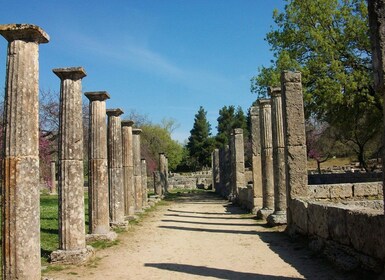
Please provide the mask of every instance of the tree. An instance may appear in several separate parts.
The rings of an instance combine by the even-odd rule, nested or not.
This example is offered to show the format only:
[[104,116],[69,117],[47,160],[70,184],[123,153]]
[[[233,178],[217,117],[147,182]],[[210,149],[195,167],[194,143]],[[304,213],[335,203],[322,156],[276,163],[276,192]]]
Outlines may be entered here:
[[[353,145],[361,165],[365,166],[365,148],[368,142],[378,134],[381,128],[382,108],[381,97],[374,92],[372,84],[371,51],[368,33],[367,9],[365,0],[288,0],[283,14],[275,11],[273,15],[277,28],[267,34],[266,39],[273,50],[275,59],[270,67],[261,67],[257,76],[252,79],[252,91],[260,95],[265,95],[267,86],[279,84],[279,75],[282,70],[300,70],[302,74],[306,118],[314,118],[327,123],[338,130],[341,139],[348,139],[349,143]],[[375,123],[370,122],[377,118]],[[366,129],[370,126],[370,132]]]
[[188,140],[187,147],[193,166],[192,167],[194,170],[201,169],[206,166],[211,166],[211,154],[214,149],[215,140],[211,136],[211,127],[206,117],[207,113],[201,105],[199,109],[195,116],[193,128],[190,132],[190,136]]
[[219,117],[217,118],[218,124],[217,128],[218,132],[215,138],[217,147],[223,147],[229,143],[229,139],[233,129],[242,127],[245,141],[248,139],[249,132],[248,130],[247,119],[240,105],[235,111],[235,107],[232,105],[229,106],[222,107],[219,111]]

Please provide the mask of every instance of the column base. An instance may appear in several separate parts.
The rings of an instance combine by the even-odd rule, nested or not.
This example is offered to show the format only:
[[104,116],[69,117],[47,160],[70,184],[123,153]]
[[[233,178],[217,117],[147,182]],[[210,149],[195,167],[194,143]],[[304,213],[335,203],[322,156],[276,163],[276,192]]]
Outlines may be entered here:
[[275,211],[272,209],[263,208],[259,210],[258,210],[257,214],[257,218],[260,219],[261,219],[265,220],[268,216],[272,214]]
[[123,221],[121,222],[110,222],[110,227],[113,229],[125,230],[126,232],[128,229],[128,223],[127,221]]
[[267,221],[268,225],[272,226],[276,226],[283,225],[287,224],[286,211],[277,211],[267,217]]
[[86,237],[86,242],[88,243],[98,241],[113,241],[117,239],[117,233],[116,233],[112,231],[107,232],[109,233],[99,234],[95,233],[91,234],[87,234]]
[[69,264],[76,265],[86,263],[94,254],[94,249],[90,246],[86,246],[86,248],[78,250],[59,250],[53,251],[50,255],[50,262],[54,264]]

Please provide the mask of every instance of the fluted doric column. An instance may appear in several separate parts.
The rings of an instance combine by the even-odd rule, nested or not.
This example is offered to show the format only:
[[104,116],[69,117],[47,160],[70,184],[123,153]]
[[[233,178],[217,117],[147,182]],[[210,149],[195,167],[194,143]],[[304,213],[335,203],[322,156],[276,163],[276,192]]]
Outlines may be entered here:
[[137,212],[141,212],[142,210],[143,191],[142,187],[141,170],[141,160],[140,139],[140,135],[142,131],[141,129],[135,128],[132,130],[133,136],[133,163],[134,177],[135,199],[135,211]]
[[124,194],[123,179],[122,156],[122,139],[121,120],[120,116],[124,113],[120,108],[116,109],[107,109],[106,111],[108,118],[108,135],[107,139],[108,145],[108,159],[109,181],[109,191],[110,213],[110,223],[111,227],[116,228],[127,229],[128,224],[125,220],[124,209]]
[[89,215],[89,233],[86,237],[89,242],[96,240],[114,240],[117,236],[115,232],[110,231],[109,210],[108,170],[107,157],[107,137],[106,114],[106,100],[110,98],[108,93],[104,91],[100,91],[98,92],[86,92],[85,95],[90,101],[89,108],[89,138],[88,149],[89,155],[88,177]]
[[234,174],[235,190],[234,190],[237,198],[239,198],[239,190],[240,188],[244,188],[246,187],[245,176],[245,167],[244,152],[244,148],[243,129],[239,128],[235,128],[233,131],[234,143],[233,142],[234,148]]
[[126,219],[130,219],[134,218],[135,212],[135,190],[134,185],[133,162],[133,148],[132,127],[134,122],[130,120],[121,120],[122,132],[122,150],[123,154],[122,161],[123,166],[124,188],[124,195],[125,213]]
[[260,99],[258,103],[260,110],[260,122],[261,144],[261,153],[262,171],[262,175],[263,207],[258,211],[257,216],[262,219],[266,219],[268,215],[272,214],[274,210],[274,184],[273,161],[272,138],[271,111],[271,99]]
[[282,103],[281,92],[281,88],[275,87],[270,87],[269,92],[271,97],[272,123],[272,132],[273,154],[274,176],[274,213],[267,218],[268,223],[273,226],[286,224],[286,179],[285,152],[284,134],[283,125]]
[[74,67],[70,68],[61,68],[53,69],[53,72],[61,79],[60,93],[58,159],[58,179],[59,201],[59,250],[53,251],[50,257],[52,263],[78,264],[86,261],[93,255],[93,250],[91,246],[86,246],[85,235],[84,192],[83,151],[83,130],[82,107],[82,90],[81,79],[87,75],[82,67]]
[[143,192],[142,196],[143,198],[142,203],[142,207],[144,208],[148,208],[148,195],[147,178],[147,166],[146,159],[141,159],[141,170],[142,184]]
[[4,131],[2,181],[2,279],[41,279],[40,241],[40,221],[39,153],[38,102],[39,80],[39,64],[38,60],[39,44],[49,42],[49,36],[38,26],[26,24],[9,24],[0,26],[0,33],[8,42],[4,111]]
[[252,154],[252,167],[253,189],[253,213],[257,213],[259,209],[263,208],[262,203],[262,174],[261,151],[261,142],[260,123],[259,106],[253,106],[250,108],[251,126],[251,132]]

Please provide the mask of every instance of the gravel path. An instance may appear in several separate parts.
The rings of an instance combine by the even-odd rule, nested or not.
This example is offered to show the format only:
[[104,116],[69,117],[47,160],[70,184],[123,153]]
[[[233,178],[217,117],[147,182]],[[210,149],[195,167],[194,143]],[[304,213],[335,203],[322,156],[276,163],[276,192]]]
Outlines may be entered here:
[[344,277],[332,268],[323,260],[315,256],[301,243],[292,241],[278,228],[266,228],[263,222],[255,220],[251,215],[243,214],[243,211],[212,193],[184,194],[176,200],[165,205],[159,205],[156,210],[149,213],[139,224],[134,226],[130,231],[119,235],[120,244],[97,252],[95,259],[88,265],[76,267],[69,267],[62,271],[47,273],[55,279],[209,279],[266,279],[270,280],[283,279],[353,279],[349,276]]

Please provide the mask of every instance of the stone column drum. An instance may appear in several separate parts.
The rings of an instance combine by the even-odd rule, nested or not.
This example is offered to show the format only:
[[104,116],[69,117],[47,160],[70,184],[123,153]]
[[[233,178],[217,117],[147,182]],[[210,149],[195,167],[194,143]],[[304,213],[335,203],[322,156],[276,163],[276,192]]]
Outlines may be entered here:
[[122,132],[122,150],[123,154],[122,161],[123,166],[124,188],[124,197],[125,213],[126,219],[130,219],[134,218],[135,212],[135,190],[134,186],[133,163],[133,157],[132,134],[132,127],[134,122],[130,120],[121,120]]
[[61,68],[53,69],[53,72],[61,79],[60,94],[59,125],[58,158],[58,179],[59,201],[59,250],[53,251],[50,256],[52,263],[77,264],[86,262],[93,254],[93,250],[91,246],[86,246],[85,233],[84,194],[83,150],[83,130],[82,107],[82,90],[81,79],[87,75],[82,67],[72,67],[70,68]]
[[308,197],[307,174],[307,155],[306,146],[305,123],[302,88],[301,79],[301,72],[296,72],[284,71],[281,75],[282,100],[284,128],[285,148],[286,177],[287,201],[288,206],[287,211],[287,229],[289,233],[296,231],[296,224],[300,224],[304,223],[301,215],[296,215],[296,199],[305,199]]
[[111,227],[114,228],[127,229],[128,224],[125,220],[124,207],[124,194],[122,156],[122,137],[121,120],[120,116],[124,112],[119,108],[117,109],[107,109],[106,113],[108,117],[108,131],[107,135],[108,149],[108,159],[109,181],[110,222]]
[[2,172],[2,279],[41,279],[40,243],[39,166],[39,131],[38,114],[39,72],[38,52],[40,43],[48,43],[50,37],[38,26],[26,24],[9,24],[0,26],[0,33],[8,42],[4,111],[4,134]]
[[142,207],[144,208],[148,208],[148,195],[147,178],[147,166],[146,159],[141,159],[141,175],[142,179],[143,195]]
[[261,153],[262,171],[263,203],[263,207],[257,212],[257,217],[261,219],[266,219],[268,215],[272,214],[274,210],[274,183],[273,162],[272,139],[271,110],[271,99],[259,99],[258,104],[260,109],[260,113]]
[[245,188],[246,186],[245,171],[244,148],[243,129],[239,128],[237,128],[233,130],[234,144],[234,153],[235,159],[234,157],[235,168],[234,172],[235,178],[235,184],[236,188],[235,189],[237,197],[239,197],[239,188]]
[[51,173],[51,188],[50,193],[53,195],[57,194],[56,181],[56,163],[55,161],[51,161],[50,169]]
[[107,157],[107,137],[106,114],[106,100],[110,98],[108,93],[104,91],[97,92],[86,92],[85,95],[90,101],[89,108],[89,141],[88,145],[89,155],[88,185],[89,207],[89,233],[86,237],[88,243],[97,240],[114,240],[117,236],[115,232],[110,231],[109,210],[108,172]]
[[140,213],[141,211],[142,213],[142,207],[143,201],[142,203],[143,192],[142,188],[141,169],[141,160],[140,139],[140,135],[142,131],[141,129],[135,128],[132,130],[133,136],[133,157],[134,177],[135,199],[135,211]]
[[218,192],[220,187],[220,170],[219,153],[219,149],[214,149],[213,153],[212,154],[212,177],[213,175],[212,183],[212,187],[214,191]]
[[[369,17],[370,35],[372,50],[372,58],[374,81],[374,86],[377,93],[385,99],[385,54],[385,16],[384,18],[385,10],[385,0],[368,0],[368,11]],[[384,175],[383,186],[383,190],[385,194],[385,177]],[[385,153],[382,157],[382,162],[385,162]],[[383,174],[385,174],[385,164],[383,164]],[[385,108],[385,103],[382,107]],[[385,195],[384,197],[384,203],[385,201]]]
[[256,214],[258,210],[262,208],[262,174],[261,151],[261,140],[260,127],[259,106],[253,106],[250,108],[251,126],[251,131],[252,153],[252,167],[253,189],[253,197],[254,195],[253,204],[253,208],[252,212]]
[[269,93],[271,97],[272,123],[272,134],[273,154],[274,176],[274,213],[267,218],[268,223],[273,226],[286,224],[286,209],[287,205],[286,200],[286,177],[285,154],[284,134],[283,127],[282,102],[281,93],[281,88],[275,87],[269,87]]

